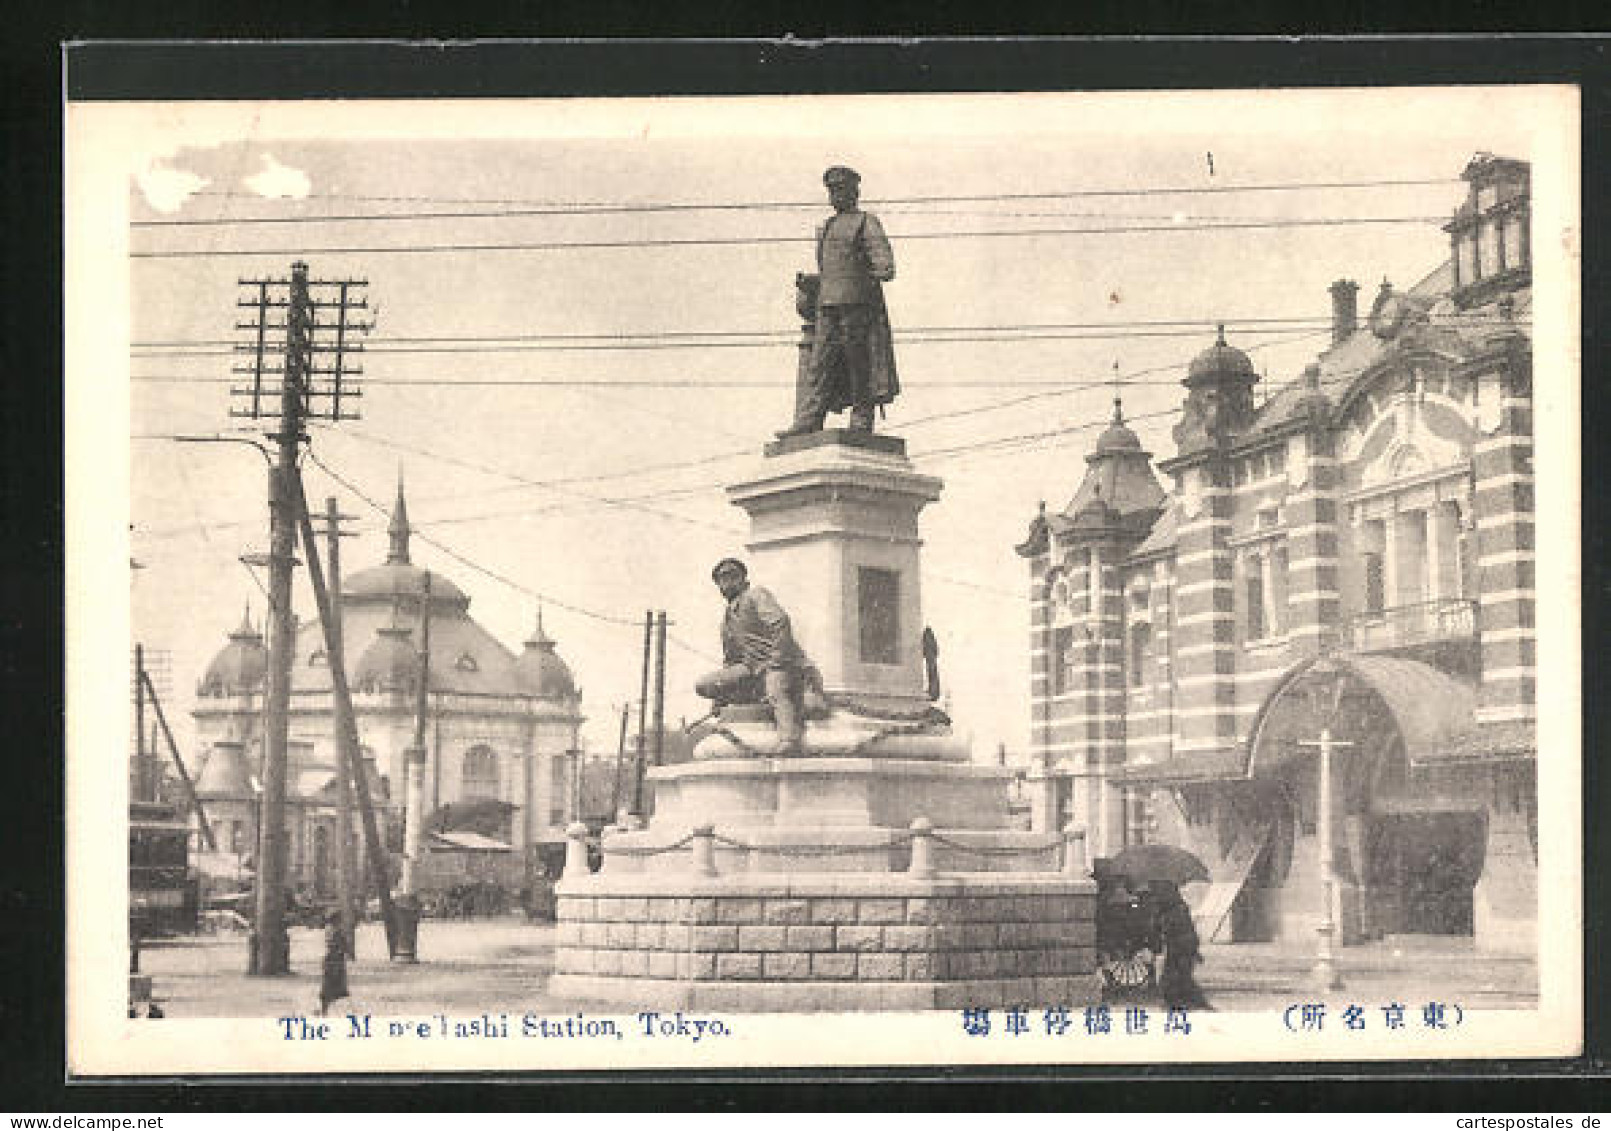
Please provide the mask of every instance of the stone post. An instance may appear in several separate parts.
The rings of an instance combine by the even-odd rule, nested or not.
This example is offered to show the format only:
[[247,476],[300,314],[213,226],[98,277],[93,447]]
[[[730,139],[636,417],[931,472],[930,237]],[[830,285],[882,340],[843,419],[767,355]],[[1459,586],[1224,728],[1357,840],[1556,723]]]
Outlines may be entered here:
[[933,856],[933,824],[928,818],[919,816],[913,819],[910,826],[911,838],[911,850],[908,875],[914,878],[931,878],[935,872]]
[[590,873],[586,840],[587,826],[580,822],[572,822],[565,830],[567,840],[563,879],[572,881],[586,878]]
[[713,877],[718,874],[715,862],[714,825],[704,824],[693,828],[692,833],[693,838],[692,853],[693,865],[695,874],[706,877]]
[[1083,828],[1077,828],[1071,824],[1065,829],[1064,836],[1063,871],[1065,875],[1085,877],[1089,871],[1086,852],[1086,834]]

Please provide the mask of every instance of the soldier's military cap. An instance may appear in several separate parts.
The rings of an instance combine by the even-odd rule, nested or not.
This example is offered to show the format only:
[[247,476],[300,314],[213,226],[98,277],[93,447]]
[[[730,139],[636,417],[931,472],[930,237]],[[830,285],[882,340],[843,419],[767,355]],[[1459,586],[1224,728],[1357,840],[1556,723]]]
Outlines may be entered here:
[[825,171],[823,179],[825,185],[832,185],[836,183],[847,182],[854,185],[859,184],[861,177],[855,170],[845,166],[835,165]]
[[735,567],[743,576],[747,577],[747,568],[742,561],[731,557],[720,560],[713,568],[711,576],[714,580],[726,567]]

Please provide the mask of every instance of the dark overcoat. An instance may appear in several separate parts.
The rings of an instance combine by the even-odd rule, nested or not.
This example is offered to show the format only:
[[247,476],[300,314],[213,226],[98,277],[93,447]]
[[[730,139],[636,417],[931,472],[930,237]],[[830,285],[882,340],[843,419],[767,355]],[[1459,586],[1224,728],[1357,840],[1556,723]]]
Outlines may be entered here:
[[[869,387],[871,404],[882,405],[892,402],[900,392],[894,352],[892,330],[881,283],[875,279],[869,279],[873,300],[868,304],[870,313],[868,336],[869,370]],[[864,256],[868,262],[890,257],[889,247],[877,218],[868,213],[856,213],[863,219],[856,235],[857,243],[864,245]],[[841,362],[833,365],[828,374],[831,394],[827,407],[828,411],[835,412],[855,407],[851,397],[851,384]],[[822,244],[828,228],[825,222],[817,228],[817,259],[820,272],[822,264]]]

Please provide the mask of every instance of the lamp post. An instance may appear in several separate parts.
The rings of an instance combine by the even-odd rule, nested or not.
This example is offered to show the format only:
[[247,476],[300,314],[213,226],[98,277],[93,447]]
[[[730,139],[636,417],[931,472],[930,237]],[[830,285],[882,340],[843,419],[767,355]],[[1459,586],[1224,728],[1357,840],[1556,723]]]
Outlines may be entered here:
[[[1318,863],[1321,916],[1318,928],[1317,959],[1313,976],[1321,989],[1330,990],[1343,989],[1343,981],[1335,959],[1334,947],[1337,924],[1334,911],[1337,901],[1333,838],[1332,756],[1334,752],[1352,746],[1352,743],[1335,739],[1329,726],[1322,726],[1318,740],[1300,741],[1299,746],[1316,749],[1318,754],[1317,819]],[[1322,659],[1313,666],[1310,674],[1332,682],[1332,700],[1327,718],[1334,717],[1341,700],[1341,671],[1330,660]]]

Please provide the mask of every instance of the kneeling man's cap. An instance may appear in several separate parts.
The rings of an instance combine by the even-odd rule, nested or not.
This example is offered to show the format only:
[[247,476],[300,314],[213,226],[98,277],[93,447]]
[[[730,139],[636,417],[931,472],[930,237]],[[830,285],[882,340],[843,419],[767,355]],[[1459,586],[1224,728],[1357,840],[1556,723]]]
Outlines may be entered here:
[[823,179],[826,186],[841,183],[859,184],[861,177],[855,170],[845,166],[835,165],[826,170]]
[[729,567],[736,568],[740,574],[747,577],[747,568],[742,561],[731,557],[720,560],[712,569],[712,579],[718,576],[724,569]]

